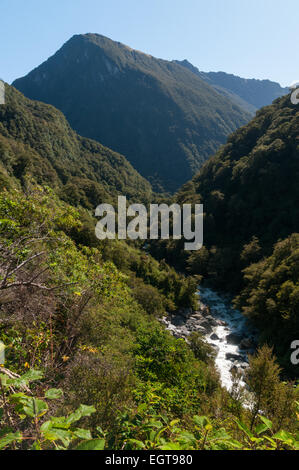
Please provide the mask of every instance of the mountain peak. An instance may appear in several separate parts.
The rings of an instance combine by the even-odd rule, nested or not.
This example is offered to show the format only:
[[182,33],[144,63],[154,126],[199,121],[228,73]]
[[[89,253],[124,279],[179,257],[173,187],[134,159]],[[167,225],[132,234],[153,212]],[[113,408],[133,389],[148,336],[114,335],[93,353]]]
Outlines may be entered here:
[[96,33],[87,33],[74,35],[65,43],[63,47],[69,44],[77,44],[81,43],[85,44],[89,43],[103,49],[112,49],[126,52],[134,55],[137,54],[143,56],[150,57],[148,58],[153,58],[153,56],[131,47],[123,43],[118,41],[114,41],[106,36]]
[[215,152],[231,132],[248,121],[250,116],[228,98],[220,95],[207,83],[191,71],[174,62],[159,59],[135,50],[119,42],[114,41],[99,34],[88,33],[73,36],[59,51],[25,77],[15,81],[13,85],[30,98],[52,104],[65,114],[73,128],[82,135],[94,139],[124,155],[142,175],[150,180],[156,189],[176,190],[180,185],[192,177],[206,159]]

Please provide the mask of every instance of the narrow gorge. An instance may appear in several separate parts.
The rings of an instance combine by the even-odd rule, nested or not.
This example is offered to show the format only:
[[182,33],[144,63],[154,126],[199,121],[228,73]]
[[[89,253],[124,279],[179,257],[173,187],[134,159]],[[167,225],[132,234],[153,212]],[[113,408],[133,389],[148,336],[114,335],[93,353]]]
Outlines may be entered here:
[[[220,376],[221,383],[227,390],[231,390],[233,383],[232,371],[238,372],[242,375],[248,366],[248,354],[254,353],[256,346],[256,337],[257,333],[242,314],[242,313],[232,307],[231,299],[227,296],[219,293],[208,287],[200,286],[198,293],[199,299],[199,309],[195,312],[187,309],[169,317],[164,317],[162,320],[166,327],[175,337],[184,339],[188,341],[188,337],[191,333],[196,332],[200,333],[206,342],[211,345],[215,352],[215,364]],[[245,387],[245,382],[241,379],[239,385]]]

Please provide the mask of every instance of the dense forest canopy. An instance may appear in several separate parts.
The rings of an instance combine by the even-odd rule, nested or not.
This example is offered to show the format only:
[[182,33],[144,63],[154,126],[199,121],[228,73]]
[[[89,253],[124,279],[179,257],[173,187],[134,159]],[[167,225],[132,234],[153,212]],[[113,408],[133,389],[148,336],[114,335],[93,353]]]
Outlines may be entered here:
[[37,183],[47,184],[59,192],[61,197],[72,204],[94,209],[99,203],[114,200],[118,194],[126,194],[129,199],[149,201],[151,197],[151,185],[137,173],[126,159],[121,155],[114,152],[95,141],[81,137],[72,130],[62,113],[53,107],[40,102],[29,100],[14,88],[6,85],[6,104],[0,107],[0,125],[1,161],[3,166],[9,174],[24,182],[28,177],[33,176]]

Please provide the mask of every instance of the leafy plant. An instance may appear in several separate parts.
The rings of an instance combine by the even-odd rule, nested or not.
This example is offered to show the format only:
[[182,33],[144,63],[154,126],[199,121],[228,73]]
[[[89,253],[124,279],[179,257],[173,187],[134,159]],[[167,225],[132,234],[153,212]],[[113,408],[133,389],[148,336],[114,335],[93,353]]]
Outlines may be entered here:
[[[80,405],[75,411],[66,416],[52,416],[45,420],[50,410],[49,401],[60,399],[63,394],[63,390],[54,388],[46,390],[43,397],[35,397],[28,387],[32,382],[41,380],[43,375],[40,371],[34,370],[29,370],[28,372],[19,377],[13,377],[3,373],[0,375],[2,395],[0,413],[2,424],[4,421],[4,426],[1,426],[0,437],[0,451],[6,448],[40,450],[53,448],[57,450],[65,450],[72,446],[76,448],[75,444],[81,441],[77,446],[78,449],[84,449],[103,450],[105,443],[103,439],[92,439],[91,431],[77,426],[77,422],[83,418],[89,416],[97,410],[92,406]],[[23,430],[25,422],[27,427]],[[17,428],[21,430],[15,430],[17,422]]]

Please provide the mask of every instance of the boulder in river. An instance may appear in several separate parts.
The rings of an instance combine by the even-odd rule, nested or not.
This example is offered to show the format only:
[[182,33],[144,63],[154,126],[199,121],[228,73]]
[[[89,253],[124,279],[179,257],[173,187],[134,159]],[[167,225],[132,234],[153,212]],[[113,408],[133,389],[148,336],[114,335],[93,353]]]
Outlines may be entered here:
[[206,320],[208,321],[210,325],[215,327],[219,325],[219,321],[218,321],[210,315],[209,315],[205,317],[205,321]]
[[186,321],[187,320],[183,317],[179,315],[176,315],[171,318],[171,323],[176,326],[181,326],[185,325]]
[[195,331],[199,333],[204,336],[206,335],[206,331],[204,327],[202,327],[199,325],[198,325],[195,327]]
[[226,359],[229,360],[238,361],[242,361],[243,363],[244,359],[243,356],[239,355],[240,354],[230,353],[226,353]]
[[238,345],[242,340],[242,336],[238,334],[234,333],[232,333],[228,335],[227,334],[226,339],[227,343],[233,345]]
[[204,320],[200,322],[199,326],[204,329],[206,334],[212,333],[213,330],[211,325],[210,324],[208,320]]
[[195,320],[204,320],[204,316],[199,312],[195,312],[192,316],[191,318]]
[[178,339],[181,338],[186,338],[190,333],[186,327],[178,328],[173,328],[169,327],[168,330],[172,333],[174,337]]
[[210,337],[211,340],[219,340],[219,338],[217,334],[215,333],[213,333]]

